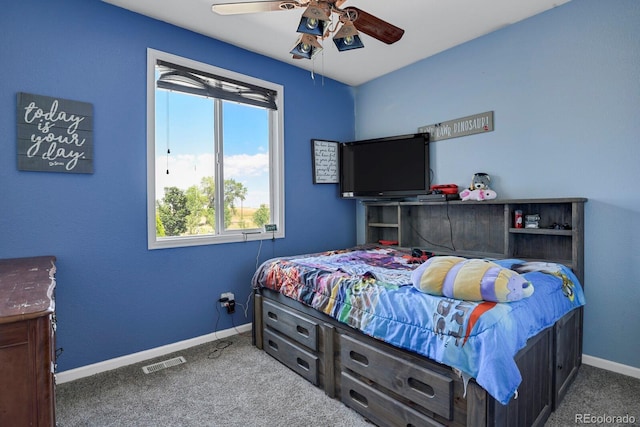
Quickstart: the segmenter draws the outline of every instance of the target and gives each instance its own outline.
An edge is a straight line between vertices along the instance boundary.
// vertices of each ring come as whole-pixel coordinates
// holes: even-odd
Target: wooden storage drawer
[[[28,343],[29,336],[28,335],[28,322],[15,322],[2,325],[0,327],[1,334],[0,335],[0,348],[12,346],[20,344],[24,344]]]
[[[379,349],[354,339],[347,335],[340,334],[340,354],[342,367],[350,370],[397,394],[402,396],[414,403],[449,420],[453,417],[452,391],[453,387],[453,379],[413,363],[399,356],[399,352],[389,349],[384,352]]]
[[[556,323],[554,327],[555,351],[555,362],[554,373],[555,377],[554,390],[554,399],[553,408],[556,409],[566,393],[569,386],[575,378],[581,363],[581,344],[582,308],[579,308],[566,315]]]
[[[314,351],[318,351],[318,324],[308,319],[297,314],[292,310],[276,303],[265,300],[263,304],[263,310],[262,315],[264,325],[278,331],[310,349]]]
[[[314,385],[318,385],[318,375],[319,357],[307,351],[274,332],[268,329],[264,329],[263,336],[263,346],[264,350],[285,365],[296,372]]]
[[[341,372],[341,399],[343,403],[355,410],[379,426],[404,426],[408,427],[413,426],[442,426],[444,425],[411,408],[393,399],[382,392],[362,382],[345,372]]]

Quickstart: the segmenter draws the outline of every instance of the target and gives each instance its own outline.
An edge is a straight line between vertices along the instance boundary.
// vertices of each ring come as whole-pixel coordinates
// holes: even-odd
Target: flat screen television
[[[430,189],[429,140],[429,133],[420,133],[349,142],[340,144],[340,195],[344,198],[401,198],[412,197],[428,193]]]

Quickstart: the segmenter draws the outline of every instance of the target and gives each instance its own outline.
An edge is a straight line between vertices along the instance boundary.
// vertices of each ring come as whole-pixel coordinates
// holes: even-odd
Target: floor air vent
[[[180,356],[175,358],[169,359],[164,361],[149,365],[143,367],[142,369],[145,374],[156,372],[163,369],[186,363],[185,357]]]

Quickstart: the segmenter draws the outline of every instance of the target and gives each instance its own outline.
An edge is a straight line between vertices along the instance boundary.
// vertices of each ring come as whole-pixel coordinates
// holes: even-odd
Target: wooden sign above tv
[[[419,132],[429,132],[430,136],[430,142],[470,135],[492,131],[494,130],[494,126],[493,111],[486,112],[460,118],[439,123],[425,126],[419,128]]]
[[[39,171],[73,173],[93,173],[93,104],[81,102],[19,92],[17,102],[17,145],[18,169],[26,171]]]

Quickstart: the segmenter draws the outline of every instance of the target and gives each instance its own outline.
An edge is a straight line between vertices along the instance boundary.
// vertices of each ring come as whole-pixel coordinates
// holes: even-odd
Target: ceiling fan
[[[404,30],[389,23],[356,7],[350,7],[340,8],[347,0],[276,0],[272,1],[259,1],[213,4],[212,8],[213,12],[223,15],[241,14],[290,10],[297,8],[305,8],[296,32],[301,33],[293,49],[290,52],[295,59],[310,59],[323,49],[319,42],[333,34],[333,40],[339,52],[365,47],[359,35],[359,31],[387,44],[395,43],[403,36]],[[333,26],[332,18],[335,14],[338,18],[338,22]]]

